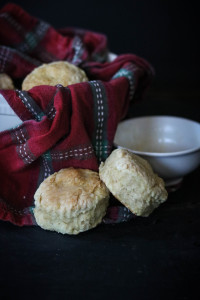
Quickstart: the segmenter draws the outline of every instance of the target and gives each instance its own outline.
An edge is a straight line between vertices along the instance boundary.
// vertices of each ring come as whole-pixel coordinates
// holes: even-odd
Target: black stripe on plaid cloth
[[[25,165],[30,164],[34,161],[36,160],[36,158],[32,152],[30,150],[28,145],[28,141],[26,141],[26,142],[20,145],[18,145],[16,146],[16,150],[18,155],[23,161]]]
[[[24,105],[32,115],[34,120],[39,121],[41,121],[42,117],[46,115],[44,113],[33,99],[26,91],[16,90],[17,94],[21,100]]]
[[[38,186],[47,178],[52,174],[54,173],[50,151],[48,151],[42,155],[39,159],[40,168],[39,173],[37,185]]]
[[[11,50],[10,52],[10,48],[4,46],[0,46],[0,71],[1,73],[6,72],[6,71],[8,68],[8,66],[12,60],[13,56],[13,54]]]
[[[29,138],[29,136],[25,125],[24,124],[23,122],[22,124],[21,124],[14,128],[10,130],[10,133],[12,141],[15,144],[22,144],[26,142]]]
[[[108,111],[107,97],[106,94],[105,88],[102,82],[100,81],[90,81],[89,83],[91,87],[93,96],[94,104],[94,125],[95,123],[94,133],[92,141],[93,146],[95,150],[96,155],[98,158],[99,163],[103,161],[107,158],[111,151],[112,145],[108,144],[107,133]]]
[[[16,67],[16,66],[20,61],[20,65],[21,71],[23,75],[22,77],[28,74],[34,67],[38,67],[41,63],[41,62],[15,49],[5,46],[0,46],[0,72],[2,73],[6,73],[10,74]],[[16,76],[12,73],[12,77],[21,77],[20,75]]]
[[[17,45],[15,45],[15,49],[16,49],[21,52],[28,53],[34,49],[35,48],[36,48],[39,43],[45,35],[50,26],[49,24],[43,21],[39,21],[32,32],[27,32],[25,28],[20,25],[9,13],[3,12],[5,13],[0,14],[0,18],[4,18],[14,29],[20,36],[24,38],[23,42]]]
[[[23,40],[22,42],[21,42],[17,45],[13,45],[14,48],[18,51],[25,54],[33,53],[34,51],[34,55],[37,54],[38,59],[42,61],[43,62],[50,62],[57,59],[58,58],[48,52],[40,45],[40,41],[44,38],[50,26],[49,24],[43,21],[38,21],[32,31],[26,31],[26,29],[19,24],[9,13],[2,13],[1,15],[0,13],[0,18],[4,18],[8,24],[12,26],[16,32],[20,35]]]
[[[29,94],[28,92],[24,91],[17,90],[17,93],[22,102],[32,115],[35,120],[37,121],[41,121],[41,120],[46,114],[47,112],[47,116],[52,119],[56,116],[56,111],[54,105],[54,98],[56,95],[59,89],[59,87],[57,87],[56,91],[44,113],[42,110],[37,104],[34,100]],[[39,163],[40,167],[38,179],[38,187],[41,182],[52,174],[54,173],[50,151],[48,149],[39,159]],[[26,142],[21,145],[17,146],[17,152],[20,158],[23,160],[24,164],[29,164],[33,162],[36,158],[30,150],[28,146],[28,141],[24,141]]]

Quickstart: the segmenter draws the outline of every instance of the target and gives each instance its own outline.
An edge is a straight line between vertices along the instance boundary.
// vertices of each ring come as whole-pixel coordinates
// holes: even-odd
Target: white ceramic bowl
[[[115,145],[120,148],[125,148],[144,158],[149,162],[156,173],[165,180],[166,186],[174,185],[180,182],[184,176],[196,169],[200,163],[200,123],[183,118],[170,116],[149,116],[145,117],[142,117],[131,119],[121,122],[118,126],[114,141]]]
[[[21,122],[20,118],[19,118],[8,104],[4,97],[0,94],[0,131],[3,131],[11,128],[16,126],[21,123]]]

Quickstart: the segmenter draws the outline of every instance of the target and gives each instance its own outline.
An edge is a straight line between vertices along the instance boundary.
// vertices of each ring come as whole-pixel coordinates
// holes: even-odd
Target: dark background
[[[55,28],[59,28],[71,26],[80,27],[94,31],[101,32],[107,35],[110,50],[118,54],[127,53],[131,52],[147,59],[154,67],[156,72],[156,76],[152,87],[157,91],[161,90],[166,93],[178,91],[183,94],[199,93],[199,50],[198,46],[199,38],[199,11],[197,8],[198,1],[146,0],[103,0],[99,1],[87,0],[68,1],[60,0],[49,1],[19,0],[13,2],[20,5],[29,13],[36,17],[40,18],[49,23]],[[0,1],[1,7],[10,1]]]

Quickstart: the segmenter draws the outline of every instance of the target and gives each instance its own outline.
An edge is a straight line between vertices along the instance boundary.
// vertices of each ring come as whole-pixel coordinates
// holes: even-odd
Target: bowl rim
[[[182,156],[187,155],[200,151],[200,146],[191,148],[189,149],[171,152],[156,152],[140,151],[128,148],[118,144],[115,142],[113,142],[114,146],[118,148],[126,149],[136,154],[141,156],[158,157],[165,157]],[[133,120],[135,120],[147,118],[170,118],[177,119],[192,123],[200,127],[200,123],[191,119],[177,116],[169,115],[144,115],[146,116],[142,116],[126,119],[120,122],[119,124],[125,122]]]

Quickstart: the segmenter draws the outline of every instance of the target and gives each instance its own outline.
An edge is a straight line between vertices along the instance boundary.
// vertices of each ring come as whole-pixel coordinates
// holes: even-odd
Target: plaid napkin
[[[48,24],[29,15],[20,7],[14,4],[7,4],[0,12],[0,71],[8,74],[15,80],[21,80],[36,67],[45,62],[60,60],[67,60],[83,68],[89,77],[90,81],[64,87],[60,85],[54,86],[37,86],[28,91],[17,90],[0,90],[2,95],[22,121],[17,127],[0,132],[0,219],[9,221],[19,226],[36,224],[32,210],[34,205],[33,195],[40,183],[51,174],[63,168],[69,167],[86,168],[97,171],[100,162],[105,160],[112,151],[115,132],[119,121],[125,118],[130,103],[133,99],[140,98],[151,81],[153,71],[150,65],[143,59],[132,54],[120,55],[112,62],[106,62],[108,53],[106,37],[102,34],[76,29],[68,28],[60,30],[56,30]],[[109,207],[104,223],[115,223],[128,220],[134,216],[130,211],[119,204],[114,204]]]

